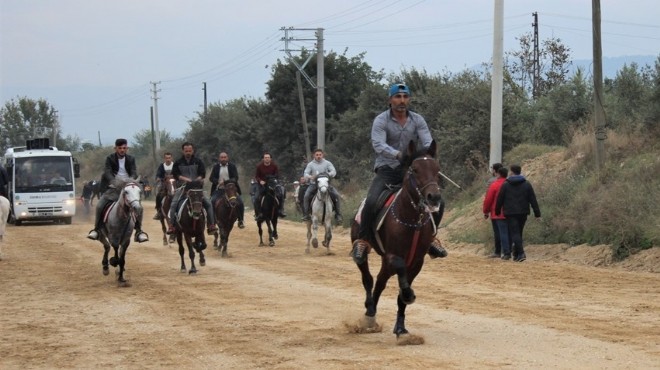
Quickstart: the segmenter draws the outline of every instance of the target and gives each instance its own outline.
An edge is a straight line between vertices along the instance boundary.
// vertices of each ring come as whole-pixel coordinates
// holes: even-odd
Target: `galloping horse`
[[[229,236],[238,217],[238,190],[236,182],[231,180],[227,180],[219,191],[223,192],[222,196],[213,204],[218,230],[215,234],[214,239],[214,247],[220,251],[222,257],[228,257],[227,248],[228,240]]]
[[[168,227],[170,206],[175,192],[176,191],[175,180],[172,175],[166,175],[163,180],[160,187],[159,191],[162,195],[162,200],[161,207],[158,211],[160,215],[160,221],[163,233],[163,245],[167,246],[174,241],[175,236],[173,234],[168,243],[168,237],[166,232]]]
[[[431,214],[440,210],[442,200],[438,183],[440,170],[438,161],[434,158],[436,154],[436,142],[432,142],[428,150],[415,154],[415,145],[411,140],[407,149],[408,159],[404,165],[407,169],[400,189],[386,211],[380,227],[375,233],[378,243],[373,247],[381,257],[381,267],[374,287],[374,280],[369,270],[367,253],[363,261],[357,261],[366,295],[365,305],[366,309],[364,320],[361,320],[359,330],[370,331],[377,331],[380,326],[376,322],[377,304],[389,278],[396,274],[398,279],[399,291],[397,302],[398,309],[394,331],[400,344],[423,344],[423,338],[410,336],[405,326],[405,314],[406,306],[413,303],[416,297],[411,284],[422,268],[425,256],[436,232],[436,227]],[[357,240],[357,223],[353,224],[351,236],[352,241]]]
[[[307,243],[305,253],[310,254],[310,240],[313,247],[318,249],[318,232],[319,224],[323,224],[325,227],[324,239],[322,244],[325,248],[328,255],[332,254],[330,247],[330,242],[332,238],[332,224],[335,212],[333,203],[330,194],[329,178],[327,174],[319,174],[316,180],[317,190],[311,202],[311,221],[307,221]]]
[[[124,278],[126,252],[131,241],[131,236],[133,232],[136,218],[142,213],[143,209],[140,200],[141,194],[141,190],[137,182],[125,182],[127,183],[118,182],[114,185],[122,188],[117,201],[113,202],[105,212],[104,216],[106,219],[104,224],[99,233],[99,239],[104,247],[104,253],[102,263],[104,276],[109,274],[109,264],[115,267],[119,266],[118,277],[118,284],[123,287],[129,286],[128,282]],[[114,256],[108,260],[108,256],[111,246],[114,250]]]
[[[206,221],[206,217],[203,206],[203,189],[188,189],[186,200],[182,200],[178,210],[177,220],[178,226],[176,234],[176,238],[179,246],[179,252],[181,260],[180,272],[186,272],[186,267],[184,259],[184,252],[183,239],[185,239],[191,262],[191,267],[188,273],[194,275],[197,271],[194,260],[196,251],[200,254],[199,260],[200,266],[205,266],[205,258],[203,251],[206,247],[204,232]]]
[[[262,225],[264,221],[268,229],[268,234],[269,246],[273,247],[275,245],[275,241],[278,237],[277,231],[278,209],[278,201],[276,188],[278,184],[277,178],[273,177],[267,177],[266,184],[261,201],[261,209],[263,218],[257,220],[258,230],[260,241],[259,247],[265,246],[262,236],[263,232]]]

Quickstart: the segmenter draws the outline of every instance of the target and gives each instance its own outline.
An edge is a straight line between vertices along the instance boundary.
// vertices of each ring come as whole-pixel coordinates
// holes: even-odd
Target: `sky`
[[[365,51],[365,61],[375,70],[396,74],[403,69],[416,68],[431,73],[458,72],[490,61],[492,57],[494,0],[282,0],[278,1],[248,0],[237,1],[213,0],[0,0],[0,97],[2,104],[17,98],[45,99],[57,110],[63,136],[70,135],[94,144],[111,145],[118,136],[131,140],[136,132],[150,129],[154,82],[157,90],[158,127],[179,138],[188,127],[188,122],[203,110],[203,83],[207,82],[207,104],[224,102],[242,97],[263,98],[275,62],[286,60],[283,28],[293,28],[287,36],[297,40],[289,44],[293,56],[302,48],[315,49],[315,29],[323,28],[325,53],[332,51],[354,56]],[[569,47],[574,60],[592,58],[592,0],[504,0],[504,51],[517,50],[519,36],[532,31],[533,13],[538,13],[539,39],[558,38]],[[601,0],[602,53],[604,58],[660,55],[660,8],[655,0]]]

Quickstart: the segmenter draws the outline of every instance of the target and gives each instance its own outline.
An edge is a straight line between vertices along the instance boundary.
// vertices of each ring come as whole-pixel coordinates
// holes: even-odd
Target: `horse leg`
[[[272,223],[273,233],[272,232],[273,239],[277,240],[278,238],[277,225],[278,219],[279,218],[275,217],[272,219]]]
[[[306,222],[307,226],[307,242],[305,252],[307,254],[311,253],[310,252],[310,245],[312,235],[311,228],[311,222],[309,221]]]
[[[373,290],[374,284],[374,280],[369,270],[368,260],[358,266],[362,277],[362,283],[365,290],[366,298],[364,303],[366,310],[365,314],[359,322],[357,328],[358,332],[363,333],[370,333],[379,332],[383,329],[376,321],[376,304],[377,300],[374,299]]]
[[[228,257],[228,253],[227,250],[229,233],[226,229],[222,229],[221,238],[221,247],[220,245],[221,252],[221,256],[224,258]]]
[[[128,243],[130,242],[130,235],[129,237],[129,241],[126,243],[127,245],[125,246],[120,245],[119,258],[118,264],[119,266],[118,283],[120,287],[125,287],[129,286],[127,280],[126,281],[124,277],[125,267],[125,259],[126,253],[128,248]]]
[[[161,219],[160,221],[163,234],[163,246],[167,246],[169,245],[167,232],[166,234],[167,228],[165,218],[166,217],[161,214]]]
[[[331,220],[326,220],[325,228],[325,232],[323,246],[325,246],[327,250],[327,254],[331,254],[330,246],[330,242],[332,238],[332,225]]]
[[[408,281],[408,274],[405,265],[405,261],[401,257],[393,255],[387,255],[388,259],[391,266],[397,275],[399,287],[400,289],[399,296],[405,304],[413,304],[416,298],[415,294]]]
[[[185,252],[181,233],[178,233],[176,237],[177,238],[177,242],[179,246],[179,251],[181,263],[180,270],[181,273],[185,273],[187,270],[184,257]]]
[[[260,241],[259,246],[260,247],[266,246],[265,245],[263,241],[263,234],[262,221],[257,221],[258,227],[258,232]]]
[[[194,250],[192,238],[188,236],[186,236],[186,243],[188,247],[190,262],[191,260],[191,267],[189,271],[188,270],[189,275],[195,274],[198,272],[197,271],[194,260],[195,258],[195,250]]]
[[[312,244],[313,248],[318,248],[318,225],[319,221],[317,217],[316,216],[312,216]]]
[[[110,245],[109,245],[104,242],[103,244],[104,248],[104,252],[102,260],[102,269],[103,275],[107,276],[109,273],[109,266],[108,257],[110,249]]]
[[[267,220],[266,222],[268,229],[269,242],[269,246],[272,247],[275,245],[275,241],[273,227],[271,223],[271,221]]]

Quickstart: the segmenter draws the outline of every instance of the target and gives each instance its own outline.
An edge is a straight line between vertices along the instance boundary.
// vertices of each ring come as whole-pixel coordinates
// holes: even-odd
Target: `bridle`
[[[430,209],[433,205],[429,203],[427,199],[423,196],[423,191],[430,186],[436,186],[439,191],[440,188],[437,182],[429,182],[419,188],[418,181],[412,168],[415,161],[420,161],[433,160],[433,158],[425,156],[413,160],[407,171],[408,187],[403,187],[401,191],[405,189],[405,193],[411,205],[417,214],[416,218],[410,221],[402,220],[396,212],[400,197],[397,197],[392,204],[390,208],[390,212],[397,223],[415,229],[420,229],[428,223],[432,218]]]

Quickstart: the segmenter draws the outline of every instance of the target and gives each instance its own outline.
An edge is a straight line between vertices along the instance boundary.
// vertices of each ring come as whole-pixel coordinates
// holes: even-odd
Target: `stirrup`
[[[97,230],[95,229],[93,229],[88,233],[87,238],[93,240],[98,240],[99,238],[99,234]]]
[[[436,237],[429,247],[428,253],[431,259],[439,258],[443,258],[447,256],[449,254],[448,253],[444,247],[442,247],[441,243]]]
[[[140,230],[135,232],[134,241],[139,243],[143,243],[144,242],[149,241],[149,239],[148,234]]]

